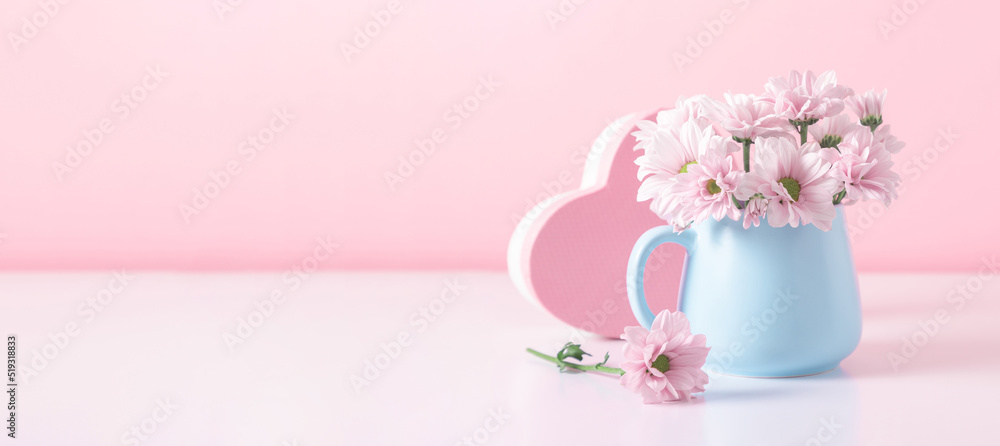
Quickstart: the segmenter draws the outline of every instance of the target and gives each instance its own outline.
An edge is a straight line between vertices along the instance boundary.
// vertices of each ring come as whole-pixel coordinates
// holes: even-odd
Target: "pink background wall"
[[[841,81],[859,90],[890,88],[886,120],[909,146],[896,158],[906,187],[891,211],[850,209],[857,259],[861,270],[955,270],[976,268],[982,255],[997,253],[997,110],[1000,94],[996,3],[959,6],[955,2],[877,1],[802,2],[723,0],[700,2],[521,1],[359,2],[229,0],[233,11],[216,10],[228,0],[67,2],[10,0],[0,9],[0,130],[0,268],[286,268],[311,250],[317,237],[329,236],[341,245],[325,267],[505,268],[505,248],[516,218],[534,201],[580,180],[582,150],[612,118],[673,102],[678,95],[759,92],[769,76],[786,74],[790,68],[838,71]],[[415,140],[436,137],[443,142],[402,182],[391,188],[384,177],[416,149]],[[378,11],[393,6],[389,21],[348,60],[343,49]],[[78,164],[66,152],[103,128],[102,141]],[[186,221],[180,209],[205,188],[216,197]],[[210,184],[212,174],[229,166],[237,172],[220,191]],[[692,62],[679,69],[675,59],[701,32],[702,46],[689,48]],[[275,136],[261,151],[242,144],[253,134],[266,139]],[[960,136],[952,142],[932,148],[938,135],[948,129]],[[272,121],[273,109],[285,109],[294,117]],[[472,109],[464,115],[449,110],[465,101]],[[893,26],[894,7],[898,29],[880,32],[880,22]],[[73,170],[57,178],[55,161]],[[120,99],[126,93],[135,95],[134,109]],[[43,25],[34,32],[21,18]],[[500,85],[477,87],[491,78]]]

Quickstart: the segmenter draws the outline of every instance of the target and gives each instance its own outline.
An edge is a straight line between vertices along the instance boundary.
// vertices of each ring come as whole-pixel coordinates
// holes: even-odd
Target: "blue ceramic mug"
[[[693,333],[706,335],[711,350],[706,365],[707,370],[723,374],[756,377],[789,377],[816,374],[835,369],[858,345],[861,333],[861,314],[856,272],[848,240],[842,205],[837,207],[832,229],[825,232],[812,225],[774,228],[762,220],[761,226],[744,229],[741,222],[727,219],[722,221],[708,220],[677,235],[669,225],[652,228],[637,240],[629,260],[626,281],[631,308],[642,326],[649,328],[654,317],[646,302],[643,285],[644,265],[654,249],[663,243],[675,243],[685,247],[687,254],[679,295],[679,309],[687,315]]]

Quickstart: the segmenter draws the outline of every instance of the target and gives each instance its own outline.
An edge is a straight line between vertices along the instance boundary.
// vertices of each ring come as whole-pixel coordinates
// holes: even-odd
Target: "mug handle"
[[[629,258],[626,276],[626,288],[631,308],[640,325],[648,329],[652,324],[654,317],[646,301],[643,282],[646,263],[654,250],[659,246],[665,243],[675,243],[685,248],[687,255],[679,289],[683,291],[686,278],[687,264],[694,254],[697,235],[693,229],[688,229],[679,234],[673,232],[673,225],[664,225],[648,229],[637,241]]]

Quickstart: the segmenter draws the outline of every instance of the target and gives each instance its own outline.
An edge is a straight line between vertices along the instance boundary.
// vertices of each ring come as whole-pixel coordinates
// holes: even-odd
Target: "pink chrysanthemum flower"
[[[658,403],[672,401],[688,400],[692,393],[702,392],[709,380],[707,375],[702,369],[710,349],[706,344],[705,335],[693,335],[690,331],[689,322],[683,313],[664,310],[656,316],[649,331],[638,326],[626,327],[622,339],[627,341],[623,349],[624,359],[620,366],[625,372],[619,382],[628,389],[641,395],[644,403]]]
[[[899,153],[902,148],[905,147],[905,143],[897,139],[890,131],[890,125],[886,124],[878,127],[873,134],[873,141],[877,143],[881,143],[885,145],[886,150],[893,154]]]
[[[876,127],[882,123],[882,112],[887,90],[877,93],[873,90],[860,95],[852,95],[846,99],[846,104],[858,118],[861,124],[872,128]]]
[[[835,72],[829,71],[823,73],[817,77],[810,71],[806,71],[804,75],[792,70],[787,78],[781,77],[772,77],[766,85],[764,99],[774,102],[775,113],[781,117],[795,121],[809,121],[839,114],[844,108],[844,98],[852,94],[852,90],[845,86],[838,85]]]
[[[679,98],[676,103],[675,108],[658,112],[655,121],[642,120],[637,123],[638,131],[632,133],[636,138],[638,142],[634,148],[636,150],[642,149],[647,150],[663,147],[667,139],[671,136],[675,137],[684,123],[691,121],[697,122],[699,129],[712,125],[704,115],[701,104],[704,100],[704,94],[689,99]]]
[[[766,215],[766,208],[769,201],[758,195],[753,195],[747,202],[745,209],[744,219],[743,223],[744,229],[748,229],[751,225],[755,227],[759,226],[760,222],[760,219]]]
[[[808,131],[809,135],[823,148],[835,147],[851,132],[861,126],[845,114],[840,114],[835,116],[821,120],[815,125],[809,126]]]
[[[731,156],[719,154],[713,150],[703,154],[698,162],[689,166],[687,172],[675,176],[676,183],[671,187],[667,200],[675,202],[673,208],[678,209],[675,219],[696,224],[706,220],[710,216],[717,220],[721,220],[727,217],[737,221],[741,213],[732,199],[742,180],[744,172],[736,164]]]
[[[829,176],[830,164],[823,160],[817,142],[808,142],[800,148],[786,138],[760,138],[756,144],[758,148],[751,172],[744,176],[744,181],[737,193],[739,199],[745,200],[758,193],[769,199],[766,211],[768,223],[773,227],[780,227],[787,224],[793,227],[812,223],[824,231],[830,230],[836,214],[832,201],[832,196],[836,191],[837,181]]]
[[[876,141],[872,133],[866,128],[862,127],[849,135],[839,146],[840,154],[840,159],[834,163],[831,172],[831,177],[842,183],[842,187],[846,189],[846,199],[856,201],[866,198],[881,200],[885,206],[889,206],[892,200],[898,196],[896,189],[901,181],[901,177],[892,170],[894,164],[890,154],[883,143]]]
[[[744,94],[729,95],[724,93],[725,103],[706,97],[703,102],[705,113],[707,117],[720,123],[725,130],[730,132],[732,136],[741,139],[754,140],[759,137],[783,136],[795,129],[786,119],[775,114],[773,102],[757,98]]]
[[[697,121],[687,121],[682,124],[677,132],[667,132],[662,141],[654,147],[645,150],[644,154],[636,159],[635,163],[639,165],[638,178],[642,181],[637,196],[638,201],[652,200],[650,209],[663,219],[681,227],[686,226],[689,222],[673,219],[673,213],[679,202],[675,200],[670,200],[670,190],[676,182],[674,176],[688,171],[688,166],[698,163],[703,155],[711,151],[722,154],[733,152],[741,148],[733,140],[716,134],[714,128],[710,126],[702,128]]]

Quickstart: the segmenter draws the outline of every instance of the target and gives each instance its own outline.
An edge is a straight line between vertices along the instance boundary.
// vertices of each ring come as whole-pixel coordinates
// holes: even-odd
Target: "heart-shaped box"
[[[584,331],[617,338],[626,326],[638,324],[629,306],[625,283],[627,262],[636,240],[648,229],[665,223],[648,208],[648,202],[638,203],[636,197],[640,182],[637,177],[638,166],[634,162],[637,156],[633,149],[637,141],[632,135],[639,120],[654,120],[657,112],[637,113],[619,119],[610,124],[595,141],[585,164],[580,188],[563,193],[544,201],[528,212],[518,225],[508,247],[508,271],[518,290],[526,297],[571,326]],[[685,252],[678,245],[666,244],[656,249],[647,264],[645,281],[649,305],[653,310],[676,309],[677,296]]]

